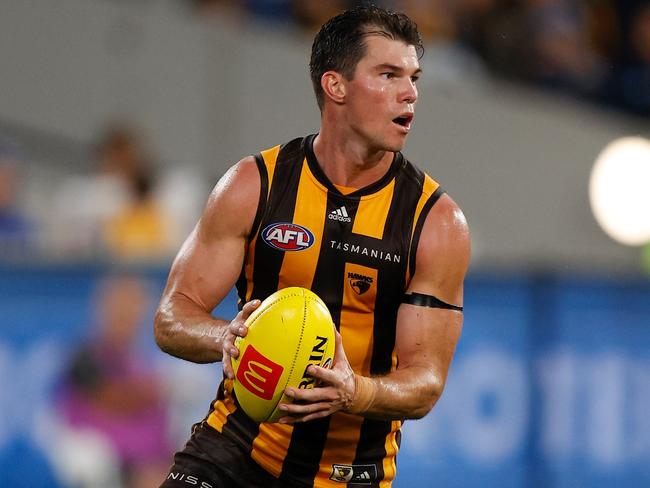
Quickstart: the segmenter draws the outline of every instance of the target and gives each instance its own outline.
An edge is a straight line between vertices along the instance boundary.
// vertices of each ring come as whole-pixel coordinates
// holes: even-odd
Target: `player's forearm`
[[[154,319],[154,329],[156,341],[161,350],[171,355],[190,361],[198,363],[208,363],[222,360],[222,343],[225,330],[230,322],[220,319],[216,319],[188,299],[180,295],[163,297]]]
[[[369,378],[356,376],[355,380],[356,389],[351,411],[365,417],[385,420],[406,419],[416,419],[425,416],[433,407],[441,395],[444,387],[444,383],[439,375],[429,369],[417,367],[396,370],[385,376]]]

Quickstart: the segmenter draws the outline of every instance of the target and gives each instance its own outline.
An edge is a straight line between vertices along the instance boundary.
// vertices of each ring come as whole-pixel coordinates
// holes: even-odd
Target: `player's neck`
[[[361,188],[369,185],[382,178],[389,168],[394,158],[394,153],[383,150],[374,151],[354,137],[337,133],[337,131],[323,126],[314,141],[313,147],[316,158],[323,171],[330,181],[337,185],[348,187]]]

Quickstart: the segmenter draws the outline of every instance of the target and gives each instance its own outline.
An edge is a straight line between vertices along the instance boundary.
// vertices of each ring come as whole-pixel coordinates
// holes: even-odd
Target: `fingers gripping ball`
[[[314,379],[306,373],[307,367],[312,364],[329,368],[333,361],[335,345],[334,325],[330,313],[322,300],[307,288],[289,287],[278,291],[268,297],[247,319],[248,332],[246,337],[238,337],[235,342],[240,352],[238,358],[231,360],[235,376],[234,389],[238,401],[246,414],[257,422],[276,422],[283,414],[276,409],[279,403],[292,401],[283,394],[285,387],[314,388]]]

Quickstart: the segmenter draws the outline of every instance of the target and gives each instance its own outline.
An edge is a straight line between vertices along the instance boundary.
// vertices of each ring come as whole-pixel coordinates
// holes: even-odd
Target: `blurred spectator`
[[[291,0],[245,0],[246,7],[253,16],[276,22],[290,23],[292,21]],[[330,2],[321,2],[325,4]]]
[[[623,49],[609,83],[607,93],[609,101],[639,115],[650,116],[650,2],[641,2],[637,8],[633,9],[630,17],[624,21],[622,30],[625,34],[623,41]]]
[[[126,191],[128,198],[112,215],[108,215],[103,225],[103,237],[105,246],[110,253],[120,258],[135,259],[148,259],[162,256],[169,248],[165,218],[153,196],[154,175],[152,167],[135,132],[127,127],[118,125],[108,130],[97,149],[99,173],[115,179]]]
[[[528,13],[533,43],[534,58],[536,62],[533,74],[534,80],[549,87],[561,89],[582,96],[597,96],[601,90],[604,74],[601,62],[589,40],[585,12],[581,5],[565,0],[528,0]]]
[[[595,52],[604,60],[610,60],[615,58],[620,47],[621,43],[621,35],[620,18],[613,1],[609,0],[592,0],[583,7],[585,15],[586,27],[591,44]]]
[[[169,242],[165,219],[161,209],[153,197],[151,177],[144,173],[138,175],[130,182],[132,197],[127,205],[107,220],[104,229],[104,237],[107,249],[118,258],[143,260],[163,257],[168,250]]]
[[[203,14],[215,16],[221,16],[226,15],[232,17],[260,18],[268,21],[288,23],[292,21],[291,0],[191,0],[195,7]],[[321,2],[320,3],[326,4],[329,2]]]
[[[4,258],[24,256],[33,244],[33,225],[20,207],[18,191],[24,187],[21,183],[21,160],[17,145],[7,139],[0,139],[0,249]]]
[[[125,487],[134,488],[157,486],[164,477],[170,452],[167,413],[162,401],[159,380],[147,360],[137,348],[137,338],[149,310],[150,297],[145,285],[138,277],[127,275],[109,277],[100,285],[97,295],[96,336],[77,351],[71,363],[60,397],[60,412],[70,429],[82,432],[91,429],[104,436],[117,455]]]
[[[150,170],[145,152],[135,130],[127,125],[120,123],[115,123],[106,129],[100,138],[96,146],[97,168],[100,172],[109,175],[114,175],[125,180],[129,180],[135,178],[139,174]]]
[[[458,29],[454,22],[453,14],[446,0],[402,0],[405,11],[410,12],[417,23],[425,44],[431,42],[446,42],[456,40],[458,33]]]
[[[477,53],[493,73],[510,78],[519,79],[525,79],[530,78],[532,53],[528,21],[525,10],[518,0],[459,0],[451,3],[454,16],[458,31],[458,42]]]
[[[347,8],[351,6],[350,0],[333,0],[325,2],[321,0],[291,0],[291,8],[295,21],[302,27],[310,31],[315,31],[330,18],[340,13]]]
[[[116,124],[106,129],[95,149],[96,165],[92,174],[69,177],[59,190],[56,199],[57,246],[66,253],[87,253],[93,255],[106,251],[113,257],[129,259],[155,259],[164,256],[170,249],[170,235],[172,224],[163,212],[154,197],[154,169],[140,139],[134,130],[122,124]]]
[[[419,31],[425,44],[435,42],[445,42],[456,39],[458,30],[448,0],[385,0],[375,2],[386,8],[396,11],[406,12],[416,23]]]

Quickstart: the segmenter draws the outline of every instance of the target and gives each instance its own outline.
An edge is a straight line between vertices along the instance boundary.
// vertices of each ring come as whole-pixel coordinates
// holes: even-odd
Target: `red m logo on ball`
[[[236,376],[238,381],[248,390],[255,395],[265,400],[269,400],[272,398],[284,368],[280,365],[270,360],[257,351],[253,346],[249,344],[242,357]]]

